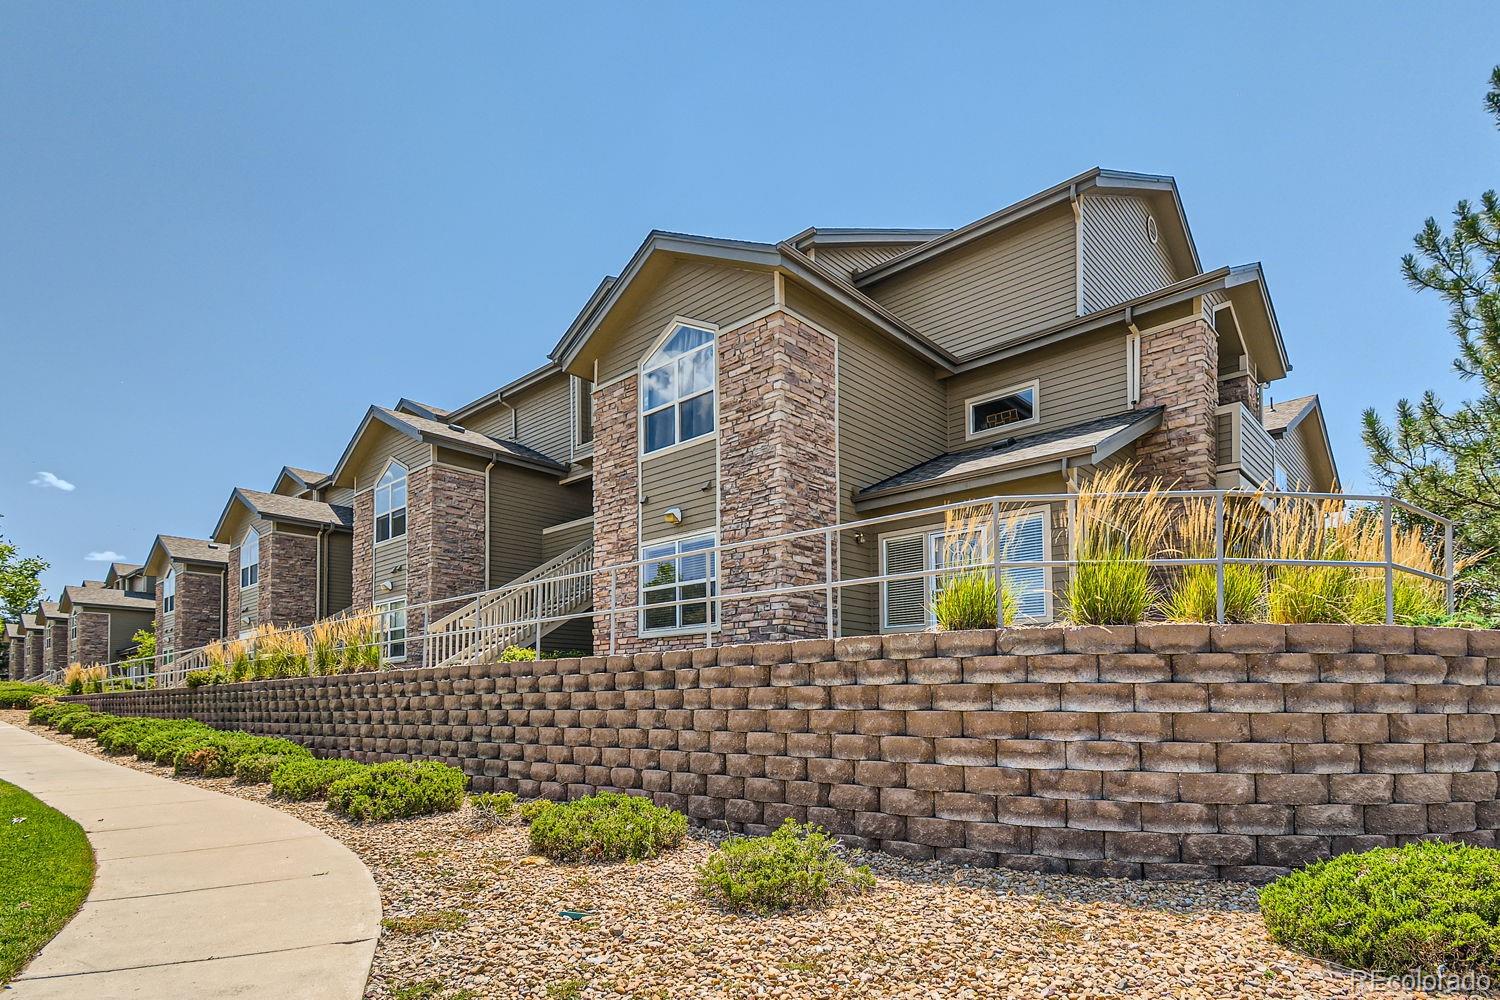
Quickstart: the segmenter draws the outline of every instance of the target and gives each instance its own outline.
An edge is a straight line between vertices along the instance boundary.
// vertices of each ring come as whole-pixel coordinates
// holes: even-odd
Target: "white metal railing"
[[[868,544],[867,534],[903,521],[916,524],[957,511],[987,510],[992,538],[998,538],[1006,513],[1045,506],[1061,511],[1068,538],[1065,558],[1012,559],[1003,546],[993,544],[981,568],[999,578],[1008,571],[1025,569],[1074,570],[1093,561],[1076,555],[1079,493],[994,496],[927,507],[781,534],[715,543],[691,554],[711,559],[716,570],[705,584],[705,594],[664,601],[642,599],[638,577],[642,568],[671,560],[638,559],[601,566],[592,565],[592,543],[585,543],[504,587],[407,606],[406,612],[436,613],[463,601],[458,611],[446,611],[418,633],[396,638],[383,631],[377,642],[381,665],[401,665],[412,648],[422,649],[424,662],[470,662],[462,657],[497,657],[507,647],[527,638],[538,657],[543,653],[542,638],[564,622],[591,617],[602,652],[617,652],[622,638],[636,632],[619,628],[622,621],[640,622],[643,613],[686,606],[702,614],[701,622],[672,633],[674,643],[699,634],[704,645],[715,645],[727,607],[750,602],[760,606],[804,595],[815,612],[821,602],[822,631],[826,637],[865,633],[842,628],[839,597],[850,588],[872,588],[907,580],[933,580],[955,573],[955,566],[845,577],[840,572],[846,535],[857,544]],[[1094,495],[1120,500],[1211,500],[1214,523],[1212,554],[1204,556],[1158,555],[1132,560],[1160,572],[1207,565],[1214,568],[1216,621],[1225,621],[1225,577],[1228,567],[1339,567],[1364,572],[1383,584],[1386,623],[1396,622],[1396,582],[1403,574],[1441,586],[1445,608],[1454,608],[1455,555],[1453,522],[1404,501],[1382,496],[1303,492],[1255,493],[1243,490],[1167,490]],[[1232,503],[1269,503],[1289,500],[1336,504],[1344,513],[1355,504],[1379,526],[1382,543],[1379,559],[1281,557],[1231,554],[1226,541],[1226,509]],[[1398,511],[1426,526],[1427,535],[1440,539],[1426,552],[1436,570],[1399,563],[1394,552]],[[772,567],[795,567],[803,581],[767,586],[755,567],[736,564],[732,573],[724,573],[725,557],[774,546]],[[157,669],[154,679],[158,687],[180,686],[189,670],[200,669],[212,646],[180,653],[173,663]],[[382,614],[366,609],[343,613],[347,618]],[[62,676],[54,670],[40,678],[56,684]],[[105,664],[112,682],[121,664]],[[997,605],[995,621],[1003,621],[1003,608]],[[734,641],[757,641],[753,634]]]
[[[534,633],[537,641],[592,603],[593,542],[589,539],[495,591],[488,592],[424,627],[424,662],[431,666],[487,662],[499,657],[506,647],[520,644]]]

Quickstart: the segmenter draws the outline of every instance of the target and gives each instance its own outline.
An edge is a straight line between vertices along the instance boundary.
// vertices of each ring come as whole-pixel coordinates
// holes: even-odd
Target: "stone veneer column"
[[[1212,489],[1216,484],[1215,412],[1219,397],[1217,381],[1217,335],[1210,325],[1200,318],[1174,326],[1145,331],[1141,338],[1140,361],[1141,407],[1164,406],[1160,427],[1141,439],[1135,448],[1140,473],[1159,478],[1182,489]]]
[[[69,647],[68,624],[66,620],[53,623],[50,618],[48,626],[50,632],[52,645],[50,661],[48,665],[49,670],[64,671],[69,664]]]
[[[27,631],[26,642],[26,677],[37,677],[46,671],[43,654],[44,646],[43,633],[39,628]]]
[[[318,540],[317,536],[294,534],[279,529],[262,536],[258,623],[280,626],[304,626],[317,620],[318,578]]]
[[[426,609],[414,606],[482,591],[485,584],[485,482],[482,474],[432,464],[408,475],[408,505],[407,636],[420,637],[428,620],[441,617],[458,607],[460,602]],[[422,643],[414,639],[407,644],[407,666],[421,665],[423,657]]]
[[[719,336],[719,427],[721,544],[827,526],[837,522],[835,342],[831,338],[781,312]],[[721,592],[730,597],[721,606],[724,642],[760,642],[825,636],[828,607],[822,592],[806,592],[766,599],[732,600],[733,593],[818,583],[825,579],[824,541],[819,535],[772,545],[753,545],[723,553],[720,570]]]
[[[174,615],[174,649],[179,654],[216,642],[225,637],[223,613],[224,581],[217,573],[188,570],[176,573],[176,601]],[[235,626],[230,633],[237,635],[239,629]]]
[[[356,495],[353,506],[354,516],[352,551],[352,607],[356,609],[369,608],[373,601],[373,491],[366,490]]]
[[[109,646],[110,620],[108,613],[93,611],[81,611],[79,615],[79,621],[77,645],[77,662],[83,665],[108,663],[112,659]]]
[[[24,636],[9,639],[9,655],[7,677],[12,680],[20,680],[26,676],[25,652],[26,642]]]
[[[1218,379],[1219,395],[1219,404],[1244,403],[1259,422],[1262,416],[1262,400],[1261,387],[1252,375],[1245,373]]]
[[[242,630],[253,627],[260,622],[254,621],[247,623],[243,620],[242,593],[239,570],[242,545],[236,542],[229,550],[227,574],[225,588],[227,613],[226,618],[226,636],[237,637]],[[266,568],[262,565],[260,571],[263,577]]]
[[[598,570],[637,559],[639,518],[637,410],[638,376],[632,375],[595,390],[593,426],[595,435],[593,464],[594,546],[594,652],[603,654],[611,651],[611,574]],[[613,633],[616,651],[627,652],[637,650],[638,614],[613,615]],[[629,606],[637,602],[637,571],[633,568],[616,573],[614,581],[618,604]]]

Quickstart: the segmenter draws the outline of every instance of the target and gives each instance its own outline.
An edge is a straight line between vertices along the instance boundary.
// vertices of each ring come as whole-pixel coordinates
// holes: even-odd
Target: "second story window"
[[[643,453],[649,453],[713,433],[715,424],[715,339],[709,331],[679,324],[662,346],[643,364],[641,396]]]
[[[70,640],[76,640],[78,633],[78,613],[76,610],[71,613],[69,621],[69,634]]]
[[[1039,386],[1036,380],[966,400],[967,419],[966,436],[971,438],[1008,434],[1039,423]]]
[[[169,570],[164,579],[162,587],[162,607],[163,613],[172,613],[175,609],[175,591],[176,587],[175,570]]]
[[[248,531],[241,544],[239,560],[240,572],[240,589],[245,589],[257,586],[259,578],[260,546],[260,536],[258,531],[252,528]]]
[[[400,463],[392,460],[374,490],[374,542],[378,544],[405,536],[407,517],[407,469]]]

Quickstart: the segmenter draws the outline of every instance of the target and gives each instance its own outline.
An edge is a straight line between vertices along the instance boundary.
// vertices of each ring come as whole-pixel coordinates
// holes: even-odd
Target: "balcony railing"
[[[1297,568],[1334,568],[1359,587],[1363,620],[1393,623],[1415,588],[1426,610],[1453,609],[1455,566],[1452,522],[1402,501],[1380,496],[1231,490],[1154,490],[1145,492],[994,496],[769,536],[715,543],[691,554],[714,568],[692,595],[664,601],[644,598],[638,578],[664,560],[635,560],[550,574],[548,586],[591,591],[600,598],[590,612],[548,613],[546,602],[517,608],[517,615],[492,623],[477,615],[471,627],[430,613],[469,600],[488,606],[536,585],[536,580],[407,607],[442,631],[386,632],[396,626],[369,609],[344,613],[342,620],[247,639],[251,658],[273,657],[267,676],[296,676],[396,666],[433,640],[485,646],[503,629],[508,643],[526,635],[540,657],[543,637],[555,623],[589,617],[594,625],[597,653],[652,647],[652,637],[638,634],[644,613],[691,607],[696,623],[672,632],[671,644],[767,641],[766,617],[798,606],[797,638],[879,633],[879,616],[860,618],[893,584],[918,580],[935,589],[958,574],[978,573],[999,580],[1045,580],[1049,607],[1068,608],[1069,580],[1102,563],[1095,543],[1102,532],[1128,546],[1152,503],[1158,523],[1169,525],[1151,549],[1126,556],[1161,593],[1193,574],[1213,598],[1196,621],[1226,621],[1226,576],[1248,565],[1266,588],[1295,576]],[[935,526],[945,553],[964,552],[958,563],[951,554],[908,570],[890,573],[876,555],[881,535]],[[188,670],[223,661],[224,642],[181,653],[153,678],[132,674],[124,663],[104,664],[107,686],[181,686]],[[946,532],[961,518],[984,539],[1015,537],[1014,526],[1042,509],[1048,512],[1042,558],[1019,558],[1008,544],[948,545]],[[317,665],[319,628],[344,627],[322,667]],[[1007,583],[997,594],[994,622],[1006,622],[1006,600]],[[63,676],[54,671],[41,679],[58,684]],[[300,670],[296,651],[308,650]]]

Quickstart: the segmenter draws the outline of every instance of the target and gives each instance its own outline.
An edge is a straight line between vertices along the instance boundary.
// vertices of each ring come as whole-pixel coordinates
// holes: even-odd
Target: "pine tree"
[[[1459,346],[1454,366],[1461,379],[1475,386],[1474,396],[1450,408],[1430,389],[1418,401],[1400,400],[1390,424],[1371,408],[1364,412],[1363,439],[1370,454],[1374,480],[1394,496],[1454,520],[1464,551],[1480,558],[1466,574],[1465,604],[1473,610],[1496,613],[1500,586],[1500,199],[1493,188],[1481,194],[1478,206],[1465,199],[1457,204],[1449,232],[1430,217],[1414,239],[1415,252],[1402,257],[1402,273],[1414,290],[1435,292],[1450,304],[1450,326]],[[1493,69],[1484,105],[1500,129],[1500,68]]]

